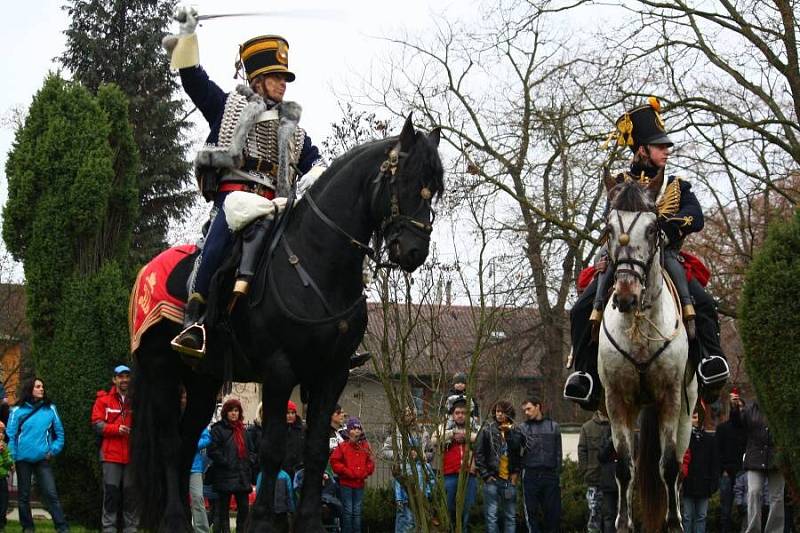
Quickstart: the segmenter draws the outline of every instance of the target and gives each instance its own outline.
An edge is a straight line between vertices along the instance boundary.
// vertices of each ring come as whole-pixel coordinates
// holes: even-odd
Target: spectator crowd
[[[453,386],[443,399],[439,423],[421,424],[414,409],[407,406],[382,445],[380,457],[391,465],[396,533],[418,532],[416,520],[422,515],[440,524],[446,518],[453,531],[468,532],[480,492],[486,533],[512,533],[523,527],[532,532],[560,531],[561,507],[562,439],[560,425],[546,415],[541,399],[531,396],[516,406],[504,398],[494,403],[483,421],[464,374],[455,375]],[[785,515],[784,486],[768,424],[756,401],[745,402],[735,387],[729,397],[729,418],[712,429],[706,419],[708,407],[701,403],[693,414],[690,444],[681,462],[681,513],[685,532],[734,531],[737,522],[742,532],[783,532],[790,519]],[[260,405],[256,419],[247,426],[241,402],[229,397],[200,437],[191,470],[190,491],[193,528],[198,533],[229,532],[232,510],[237,530],[243,531],[249,508],[262,484],[257,460],[262,434]],[[5,424],[0,420],[0,532],[4,529],[9,500],[7,477],[16,471],[20,522],[24,533],[35,530],[29,502],[33,477],[57,532],[69,531],[50,462],[64,449],[64,427],[40,377],[23,386]],[[131,488],[129,441],[134,422],[129,399],[130,368],[121,364],[113,370],[110,389],[98,391],[91,413],[91,425],[96,435],[103,482],[102,532],[137,532],[138,516]],[[331,531],[362,532],[365,483],[376,470],[376,458],[360,418],[347,415],[339,404],[330,418],[328,467],[323,477],[322,505],[324,521]],[[619,497],[616,479],[616,456],[608,417],[600,408],[581,428],[578,444],[578,471],[585,485],[587,532],[613,532]],[[304,423],[295,403],[289,400],[286,413],[287,447],[276,482],[274,508],[290,528],[303,480]],[[719,490],[719,523],[709,528],[709,500]],[[438,494],[442,509],[432,503]]]

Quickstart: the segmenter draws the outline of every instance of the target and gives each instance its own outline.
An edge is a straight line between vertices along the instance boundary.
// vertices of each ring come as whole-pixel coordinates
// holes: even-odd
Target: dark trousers
[[[523,479],[524,505],[525,515],[529,533],[553,533],[559,531],[559,527],[561,511],[561,498],[559,477],[557,472],[525,468],[522,475]],[[541,530],[536,521],[536,513],[540,508],[542,512],[543,520]]]
[[[7,516],[9,501],[8,480],[8,476],[0,478],[0,529],[5,528],[7,523]]]
[[[116,533],[118,529],[119,514],[122,514],[123,533],[136,533],[138,524],[138,514],[134,499],[133,480],[133,469],[127,464],[108,462],[102,462],[102,468],[104,488],[103,495],[102,528],[104,532]]]
[[[592,340],[592,328],[589,320],[597,290],[598,278],[595,278],[587,287],[576,302],[570,312],[571,340],[573,349],[574,365],[576,370],[589,373],[597,385],[599,381],[597,366],[597,358],[598,344]],[[724,357],[720,344],[720,336],[719,321],[716,303],[697,280],[693,279],[688,285],[689,292],[694,302],[695,310],[697,315],[695,321],[697,333],[697,337],[695,341],[689,343],[689,354],[692,361],[698,364],[702,356],[702,350],[707,355],[719,355]]]
[[[32,479],[35,472],[40,492],[52,517],[53,522],[56,527],[57,532],[61,533],[69,530],[58,496],[51,466],[47,460],[43,460],[36,463],[21,461],[16,462],[16,468],[18,479],[18,498],[20,523],[24,531],[28,529],[33,530],[34,526],[30,503],[30,495]]]
[[[202,243],[202,249],[195,263],[195,269],[189,281],[189,293],[197,292],[207,299],[212,278],[224,259],[230,252],[234,239],[234,235],[227,222],[223,207],[224,201],[229,193],[218,193],[215,197],[211,223]]]
[[[236,532],[244,532],[249,510],[249,501],[248,499],[249,493],[245,492],[231,493],[220,492],[216,505],[217,515],[213,525],[213,533],[230,533],[229,510],[231,496],[234,496],[237,504],[236,525]]]
[[[615,523],[618,510],[619,494],[617,490],[603,490],[603,501],[601,514],[602,520],[602,529],[603,533],[612,533],[616,531]]]

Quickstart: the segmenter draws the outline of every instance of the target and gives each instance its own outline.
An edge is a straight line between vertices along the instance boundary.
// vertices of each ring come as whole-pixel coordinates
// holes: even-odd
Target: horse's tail
[[[134,419],[130,442],[131,464],[133,472],[134,488],[140,519],[139,525],[142,529],[155,531],[159,529],[161,521],[165,514],[168,491],[166,484],[166,457],[169,453],[167,446],[178,446],[178,442],[170,443],[166,437],[168,429],[159,421],[169,401],[176,401],[175,410],[177,416],[179,409],[177,403],[179,399],[177,376],[170,376],[161,359],[162,355],[153,341],[153,337],[161,337],[167,329],[160,324],[149,332],[137,353],[136,365],[132,376],[131,397]],[[165,389],[165,381],[174,382],[175,391],[170,394]],[[160,339],[167,347],[169,340]]]
[[[659,418],[657,408],[653,405],[646,405],[642,411],[640,422],[640,439],[637,457],[636,472],[640,497],[640,505],[643,527],[643,531],[660,531],[664,523],[667,507],[667,494],[660,472],[661,449],[659,433]]]

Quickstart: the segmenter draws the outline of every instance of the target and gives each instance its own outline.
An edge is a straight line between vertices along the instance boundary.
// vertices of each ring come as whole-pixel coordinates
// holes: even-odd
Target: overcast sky
[[[238,0],[206,0],[190,3],[201,14],[269,12],[273,15],[207,20],[198,28],[201,64],[224,90],[231,90],[238,83],[232,78],[239,44],[259,34],[280,34],[290,42],[289,67],[298,77],[287,89],[286,99],[297,101],[304,107],[301,123],[318,146],[329,133],[331,124],[341,117],[334,92],[370,69],[374,62],[379,61],[387,45],[379,38],[402,33],[421,34],[432,27],[432,17],[446,12],[449,18],[475,18],[478,7],[470,0],[404,0],[400,2],[360,0],[338,3],[321,0],[307,0],[303,2]],[[8,118],[13,109],[27,107],[49,71],[56,71],[60,67],[52,60],[63,52],[65,41],[63,33],[69,23],[67,13],[61,9],[65,0],[35,0],[30,2],[4,2],[6,26],[0,34],[0,45],[4,51],[0,60],[0,69],[6,81],[0,85],[0,117]],[[13,140],[13,128],[5,120],[0,133],[0,206],[6,202],[5,162]],[[203,140],[209,131],[207,125],[198,112],[191,117],[198,124],[191,137],[198,141]],[[202,218],[207,209],[202,208],[195,218]]]

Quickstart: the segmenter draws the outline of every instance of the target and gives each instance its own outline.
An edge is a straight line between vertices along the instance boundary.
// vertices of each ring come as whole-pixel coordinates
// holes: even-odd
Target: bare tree
[[[597,84],[606,70],[619,68],[597,54],[593,47],[569,48],[561,34],[549,31],[547,16],[541,16],[525,2],[508,1],[486,7],[481,28],[439,19],[436,32],[420,37],[405,37],[391,40],[397,48],[384,62],[385,72],[366,81],[358,101],[390,110],[398,117],[412,109],[421,122],[441,127],[449,150],[448,205],[455,211],[469,199],[487,205],[484,229],[491,238],[503,243],[500,254],[527,282],[518,288],[525,297],[518,304],[536,306],[541,327],[537,339],[544,345],[548,356],[543,360],[542,373],[555,378],[548,381],[544,396],[552,401],[560,397],[562,365],[568,351],[568,322],[566,309],[573,295],[573,280],[598,249],[596,235],[604,202],[598,176],[607,154],[598,149],[612,127],[613,100],[618,95],[613,84]]]

